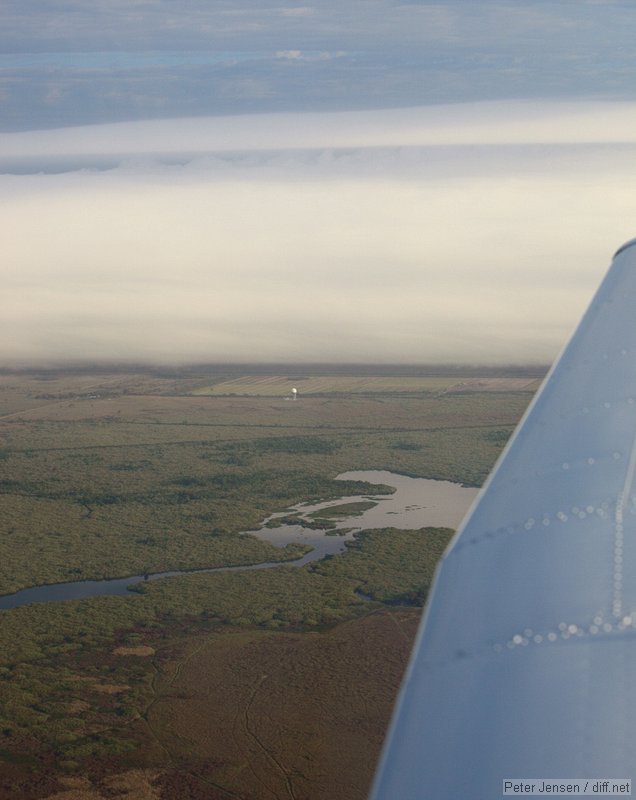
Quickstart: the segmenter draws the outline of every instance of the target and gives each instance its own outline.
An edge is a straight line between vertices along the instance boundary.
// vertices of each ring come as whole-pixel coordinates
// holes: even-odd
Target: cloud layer
[[[332,117],[299,119],[295,129],[286,115],[267,121],[260,141],[267,150],[246,149],[258,137],[247,125],[241,153],[223,151],[222,140],[211,138],[212,122],[190,123],[186,150],[205,140],[209,153],[176,161],[151,155],[169,149],[170,137],[162,124],[142,129],[71,131],[47,141],[48,153],[27,136],[20,151],[12,138],[0,139],[0,153],[6,161],[17,156],[40,160],[70,152],[96,153],[145,152],[113,169],[0,176],[0,223],[10,234],[4,248],[0,359],[6,363],[92,358],[165,361],[225,361],[508,362],[552,360],[590,298],[615,248],[634,235],[636,148],[629,106],[560,108],[535,106],[525,119],[516,106],[500,110],[509,125],[503,130],[490,106],[453,109],[461,124],[454,128],[446,116],[417,128],[412,122],[429,113],[412,111],[411,123],[390,116],[351,116],[339,127]],[[439,144],[455,130],[457,145]]]
[[[123,156],[130,155],[159,156],[167,154],[210,153],[246,151],[423,146],[548,144],[609,144],[636,143],[636,104],[625,102],[508,101],[471,103],[363,112],[266,114],[208,118],[161,120],[14,133],[0,133],[0,159],[10,168],[9,160],[17,158],[33,159],[45,169],[47,160],[58,157]]]

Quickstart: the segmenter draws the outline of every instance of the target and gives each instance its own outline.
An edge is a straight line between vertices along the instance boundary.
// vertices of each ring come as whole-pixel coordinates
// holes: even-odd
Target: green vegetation
[[[312,627],[330,624],[359,612],[362,602],[353,594],[354,582],[287,567],[273,570],[190,575],[143,584],[144,592],[140,596],[97,598],[74,602],[31,605],[0,613],[0,704],[6,717],[0,720],[0,731],[5,730],[6,748],[16,737],[34,735],[43,742],[70,756],[69,745],[84,739],[104,713],[104,696],[94,696],[94,680],[130,688],[116,697],[106,697],[113,710],[124,709],[106,720],[112,736],[131,715],[140,714],[149,698],[149,672],[125,661],[108,657],[119,631],[136,631],[137,640],[152,643],[160,631],[189,619],[205,629],[221,625],[258,626],[270,629]],[[66,705],[78,699],[90,705],[78,717],[65,714]]]
[[[327,520],[353,516],[360,516],[366,511],[376,506],[378,502],[372,501],[361,501],[357,502],[343,503],[314,511],[309,513],[308,516],[316,520],[325,519]]]
[[[426,595],[436,563],[451,534],[446,528],[409,531],[385,529],[360,534],[344,555],[301,568],[285,567],[261,571],[196,574],[144,583],[140,596],[96,598],[73,602],[30,605],[0,613],[0,707],[5,709],[0,725],[8,747],[15,737],[34,735],[70,758],[78,755],[76,742],[83,743],[95,724],[106,725],[111,737],[118,732],[125,738],[125,721],[141,714],[150,697],[151,672],[146,666],[108,656],[120,637],[128,644],[155,643],[163,632],[186,621],[205,630],[221,625],[302,630],[322,627],[367,612],[370,605],[359,597],[360,592],[382,602],[421,605]],[[129,687],[125,691],[104,697],[94,686],[99,680],[108,685]],[[89,705],[79,716],[68,715],[66,706],[78,700]]]
[[[402,530],[388,528],[362,532],[352,541],[347,543],[347,551],[343,556],[327,558],[311,567],[315,572],[325,576],[337,577],[356,582],[356,591],[380,602],[422,606],[426,599],[437,563],[449,541],[453,531],[445,528],[429,528],[418,530]]]
[[[338,441],[314,436],[285,436],[280,437],[261,439],[257,439],[250,443],[249,447],[259,453],[271,452],[293,454],[306,454],[310,453],[331,454],[335,452],[341,445]]]
[[[380,380],[381,373],[354,396],[327,397],[344,386],[346,375],[309,397],[310,377],[305,377],[297,403],[268,396],[224,397],[223,374],[176,376],[134,373],[49,373],[45,375],[0,375],[0,593],[9,593],[33,584],[286,560],[299,556],[300,545],[281,549],[241,532],[257,528],[266,517],[296,505],[389,491],[389,487],[333,479],[346,470],[385,469],[409,475],[480,485],[531,397],[531,392],[507,388],[451,391],[459,376],[433,376],[428,389],[407,390]],[[20,780],[38,780],[39,770],[88,770],[92,759],[113,758],[134,766],[137,749],[150,749],[147,717],[155,697],[156,677],[166,661],[201,635],[240,630],[315,632],[374,612],[385,604],[422,605],[436,564],[451,532],[444,529],[409,531],[385,529],[361,533],[342,555],[299,568],[283,565],[269,570],[193,574],[140,584],[135,595],[21,607],[0,613],[0,761]],[[334,518],[363,512],[375,503],[368,501],[331,505],[301,522],[291,510],[280,521],[326,528]],[[117,654],[119,648],[145,648],[153,655],[145,658]],[[165,756],[155,749],[148,763],[166,767]],[[12,796],[42,797],[20,791]]]
[[[304,518],[298,513],[275,518],[268,521],[265,525],[266,528],[271,528],[271,529],[289,525],[295,525],[304,528],[315,530],[320,530],[324,528],[325,524],[329,524],[325,519],[310,519]]]
[[[370,491],[368,486],[334,481],[334,476],[348,469],[388,469],[414,476],[452,480],[469,485],[480,485],[500,451],[501,441],[525,407],[530,394],[500,392],[406,398],[311,400],[290,404],[282,401],[125,394],[111,399],[65,401],[30,407],[31,399],[23,398],[30,410],[0,420],[4,456],[1,494],[3,534],[0,538],[0,593],[10,593],[26,586],[78,578],[101,578],[146,572],[254,563],[290,557],[267,543],[237,534],[255,528],[270,514],[300,502],[317,502]]]
[[[104,483],[89,492],[82,485],[73,487],[73,476],[83,483],[84,470],[74,473],[69,469],[69,485],[57,495],[44,485],[27,487],[21,484],[0,489],[6,534],[0,539],[0,592],[9,593],[30,585],[77,579],[96,579],[170,570],[247,564],[296,558],[296,550],[282,550],[253,537],[239,535],[241,531],[256,528],[268,514],[304,500],[318,501],[369,490],[369,485],[355,481],[345,482],[281,470],[232,472],[170,478],[171,461],[155,462],[155,482],[142,491],[120,476],[129,473],[103,472]],[[177,469],[181,471],[184,465],[178,462]]]
[[[508,429],[506,430],[494,430],[485,432],[484,436],[487,441],[492,442],[498,445],[503,447],[506,443],[510,437],[512,430]]]

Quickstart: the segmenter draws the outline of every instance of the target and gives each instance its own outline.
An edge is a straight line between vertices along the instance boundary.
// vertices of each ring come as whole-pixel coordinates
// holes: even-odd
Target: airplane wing
[[[425,616],[403,685],[371,797],[375,800],[492,800],[505,794],[503,781],[531,779],[538,797],[541,780],[568,781],[604,779],[621,782],[636,775],[636,238],[618,250],[605,279],[564,352],[551,371],[439,566]]]

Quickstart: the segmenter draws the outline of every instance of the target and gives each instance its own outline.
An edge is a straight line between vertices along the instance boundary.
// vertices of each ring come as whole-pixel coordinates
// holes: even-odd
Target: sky
[[[94,361],[179,363],[218,362],[550,363],[566,341],[619,245],[636,235],[636,5],[630,0],[392,2],[388,0],[325,0],[308,5],[260,0],[5,0],[0,11],[0,220],[3,236],[0,367]]]

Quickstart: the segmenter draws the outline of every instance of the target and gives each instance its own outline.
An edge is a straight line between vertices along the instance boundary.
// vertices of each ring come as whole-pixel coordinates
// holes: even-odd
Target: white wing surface
[[[618,251],[606,277],[569,344],[547,378],[439,566],[372,793],[372,800],[490,800],[501,797],[504,779],[636,779],[636,238]]]

